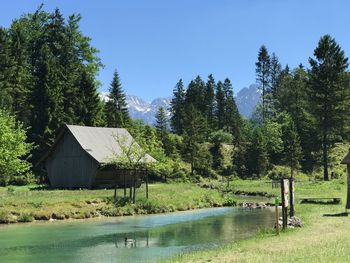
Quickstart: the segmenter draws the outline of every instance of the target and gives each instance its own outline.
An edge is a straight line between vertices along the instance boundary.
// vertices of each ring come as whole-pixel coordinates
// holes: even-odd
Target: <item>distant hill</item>
[[[155,121],[155,116],[158,108],[162,106],[166,111],[168,116],[170,116],[170,112],[169,112],[171,97],[161,98],[162,97],[157,98],[150,102],[148,102],[134,95],[126,95],[126,99],[130,116],[134,119],[139,119],[143,120],[146,124],[154,125]],[[248,118],[250,117],[259,101],[261,96],[257,84],[253,84],[248,87],[246,87],[240,90],[237,94],[235,98],[238,109],[240,114]],[[107,93],[101,93],[101,97],[105,100],[107,100]]]

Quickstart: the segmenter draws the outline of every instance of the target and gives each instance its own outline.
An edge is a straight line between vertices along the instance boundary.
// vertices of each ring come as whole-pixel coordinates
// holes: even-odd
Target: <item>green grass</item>
[[[323,204],[296,204],[296,215],[302,219],[305,227],[297,229],[291,229],[284,231],[278,236],[272,230],[268,231],[263,231],[253,238],[236,242],[211,250],[194,252],[176,256],[163,262],[265,262],[344,262],[350,262],[350,218],[345,216],[339,216],[345,211],[346,189],[345,178],[327,182],[304,182],[296,184],[296,198],[307,197],[342,197],[342,203],[337,205]],[[232,187],[237,190],[251,192],[256,190],[263,191],[273,194],[279,194],[278,189],[272,189],[271,185],[267,184],[262,181],[238,180],[234,180]],[[340,215],[338,216],[324,216],[326,215]]]
[[[54,219],[61,220],[71,218],[80,219],[101,216],[118,216],[138,214],[146,214],[179,211],[200,208],[218,206],[222,206],[226,199],[216,190],[207,190],[191,184],[178,184],[154,184],[149,186],[149,199],[145,199],[145,189],[142,187],[136,191],[136,203],[134,204],[122,198],[123,190],[118,189],[117,193],[118,197],[115,201],[113,196],[115,190],[37,190],[37,186],[5,187],[0,187],[0,222],[5,223],[28,222],[35,220],[45,220]]]

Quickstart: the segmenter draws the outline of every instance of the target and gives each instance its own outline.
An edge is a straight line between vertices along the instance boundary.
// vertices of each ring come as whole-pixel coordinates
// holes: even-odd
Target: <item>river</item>
[[[247,238],[253,235],[261,228],[272,228],[274,220],[274,211],[269,209],[213,208],[181,212],[142,216],[94,219],[83,221],[52,222],[21,224],[5,226],[0,226],[0,262],[85,262],[137,262],[154,261],[188,251],[213,248],[233,241]],[[126,243],[125,238],[129,239]]]

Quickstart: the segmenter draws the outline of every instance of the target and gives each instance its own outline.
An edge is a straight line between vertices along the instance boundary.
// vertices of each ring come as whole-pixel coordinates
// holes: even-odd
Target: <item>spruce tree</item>
[[[80,100],[79,102],[77,115],[79,124],[89,126],[96,126],[103,125],[102,109],[101,100],[98,93],[96,88],[96,84],[93,78],[84,70],[81,74],[79,89],[79,94]]]
[[[255,176],[259,178],[263,176],[265,173],[267,169],[268,165],[268,159],[266,139],[263,134],[260,128],[255,128],[252,136],[252,140],[250,145],[248,148],[247,156],[248,162],[247,164],[248,170],[249,175],[255,177]]]
[[[217,89],[215,97],[216,102],[215,106],[215,113],[217,121],[217,128],[220,129],[224,129],[225,123],[225,112],[226,104],[225,95],[223,89],[223,84],[220,80],[217,84]]]
[[[156,121],[155,125],[157,132],[158,139],[162,142],[163,146],[164,148],[165,146],[167,133],[168,127],[168,120],[166,114],[166,113],[163,107],[159,107],[156,114]]]
[[[237,141],[239,137],[240,129],[240,117],[237,106],[234,99],[232,86],[230,80],[226,78],[223,85],[223,91],[225,100],[224,107],[225,105],[224,112],[224,130],[232,134],[233,138]]]
[[[171,116],[170,123],[173,132],[180,135],[183,133],[183,124],[185,112],[185,92],[182,79],[180,79],[176,85],[173,91],[173,97],[170,103],[170,110],[172,114]]]
[[[127,107],[126,98],[120,80],[119,75],[117,71],[114,71],[113,79],[110,86],[108,98],[110,99],[106,103],[106,118],[108,127],[118,127],[120,128],[127,127],[130,122],[130,119]]]
[[[257,81],[260,85],[260,89],[262,94],[262,117],[264,123],[267,114],[268,108],[268,95],[270,91],[270,70],[271,64],[270,57],[268,53],[267,49],[263,44],[260,49],[258,55],[258,60],[256,63],[256,71]]]
[[[206,121],[202,114],[198,110],[194,105],[190,104],[187,107],[187,113],[185,118],[184,133],[183,135],[184,139],[183,148],[185,160],[189,162],[191,166],[191,174],[193,174],[195,170],[196,159],[200,154],[200,144],[205,141]]]
[[[211,73],[208,77],[208,79],[206,85],[205,97],[207,112],[208,131],[209,133],[215,129],[216,127],[215,108],[215,97],[216,85],[214,77],[213,77]]]
[[[281,114],[279,118],[283,120],[279,122],[281,122],[282,132],[282,137],[284,149],[283,150],[283,158],[285,165],[290,167],[291,175],[292,179],[294,176],[294,171],[299,168],[299,162],[302,156],[302,151],[300,143],[300,139],[298,134],[297,129],[291,117],[287,114]]]
[[[310,112],[314,118],[318,132],[319,144],[322,150],[322,158],[324,174],[324,180],[329,180],[328,168],[329,158],[329,151],[341,129],[341,120],[349,115],[349,101],[346,95],[344,98],[344,91],[349,93],[349,87],[344,87],[343,77],[348,66],[348,58],[346,58],[344,52],[334,38],[328,35],[321,37],[317,47],[314,52],[315,59],[311,58],[308,60],[311,66],[310,73]]]

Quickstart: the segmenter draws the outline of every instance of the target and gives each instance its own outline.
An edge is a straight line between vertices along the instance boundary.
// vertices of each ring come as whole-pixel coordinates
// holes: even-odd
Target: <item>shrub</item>
[[[23,213],[25,214],[21,214],[18,218],[18,222],[32,222],[34,219],[32,215],[31,214]]]
[[[236,206],[237,204],[237,202],[235,198],[231,196],[226,196],[223,202],[223,206]]]

